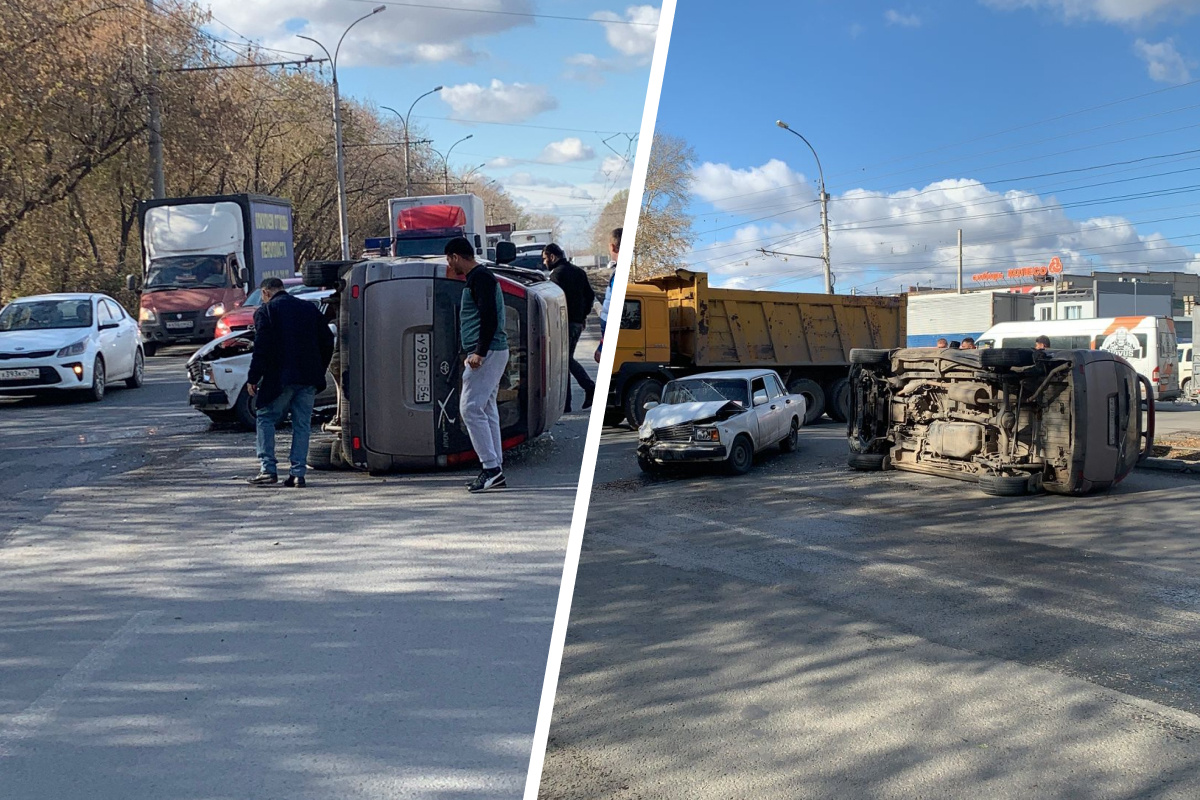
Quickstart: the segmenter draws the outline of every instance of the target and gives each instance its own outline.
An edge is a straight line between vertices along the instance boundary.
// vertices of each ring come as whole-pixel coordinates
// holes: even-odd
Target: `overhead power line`
[[[368,3],[372,5],[383,5],[451,12],[486,14],[493,15],[537,19],[545,19],[606,24],[617,24],[631,26],[657,28],[658,23],[652,23],[623,20],[606,20],[584,17],[498,10],[494,9],[482,9],[408,2],[401,2],[397,0],[350,0],[354,2]]]

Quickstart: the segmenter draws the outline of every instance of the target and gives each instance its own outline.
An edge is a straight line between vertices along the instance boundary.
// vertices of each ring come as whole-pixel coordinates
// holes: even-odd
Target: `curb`
[[[1190,462],[1158,457],[1149,457],[1137,464],[1136,468],[1191,475],[1200,475],[1200,462]]]

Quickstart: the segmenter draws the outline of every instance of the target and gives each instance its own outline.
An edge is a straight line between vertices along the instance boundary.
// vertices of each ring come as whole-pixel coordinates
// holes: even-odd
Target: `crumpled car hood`
[[[654,429],[692,422],[712,419],[720,415],[726,418],[745,411],[740,405],[731,401],[709,401],[705,402],[694,402],[657,406],[647,411],[643,428],[648,427]]]

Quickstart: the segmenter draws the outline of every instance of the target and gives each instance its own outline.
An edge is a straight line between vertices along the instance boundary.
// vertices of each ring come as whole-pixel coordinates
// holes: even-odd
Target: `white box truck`
[[[461,236],[471,241],[480,260],[486,257],[487,237],[484,204],[481,198],[470,194],[392,198],[388,203],[389,217],[390,255],[398,257],[429,255],[443,256],[445,244],[451,239]]]

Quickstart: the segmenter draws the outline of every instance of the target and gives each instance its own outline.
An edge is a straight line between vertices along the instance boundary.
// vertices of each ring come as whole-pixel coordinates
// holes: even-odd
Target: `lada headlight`
[[[720,442],[719,432],[716,427],[708,426],[698,426],[693,429],[692,441],[703,442]]]

